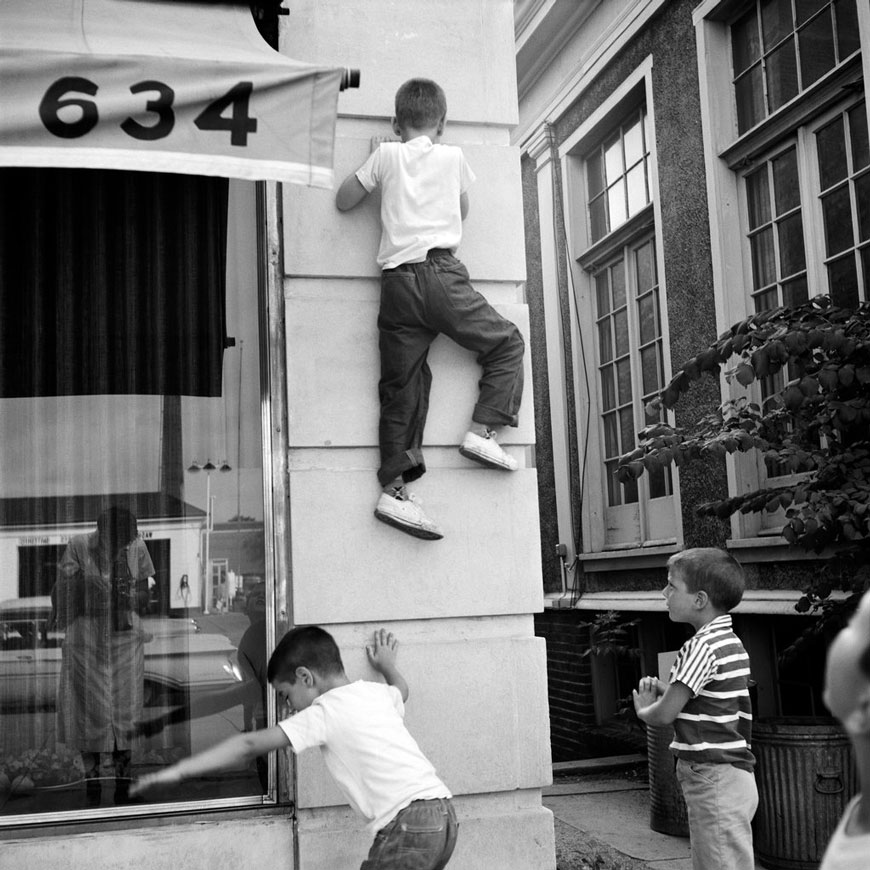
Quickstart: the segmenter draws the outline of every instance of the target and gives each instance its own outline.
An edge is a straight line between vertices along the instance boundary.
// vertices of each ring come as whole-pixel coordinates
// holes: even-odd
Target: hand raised
[[[397,654],[398,641],[393,634],[382,628],[374,632],[372,643],[366,646],[366,650],[368,658],[373,667],[380,672],[395,665]]]

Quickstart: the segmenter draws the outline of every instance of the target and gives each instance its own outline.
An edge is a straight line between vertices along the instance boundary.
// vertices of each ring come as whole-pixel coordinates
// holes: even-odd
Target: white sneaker
[[[462,443],[459,448],[459,452],[467,458],[486,466],[507,471],[515,471],[518,466],[517,461],[507,454],[498,444],[496,440],[496,433],[487,428],[485,436],[478,435],[470,431],[466,433]]]
[[[411,535],[420,538],[430,540],[437,540],[443,538],[443,534],[435,522],[430,519],[424,512],[420,502],[414,494],[409,493],[403,487],[395,491],[395,496],[382,491],[379,499],[374,514],[377,519]]]

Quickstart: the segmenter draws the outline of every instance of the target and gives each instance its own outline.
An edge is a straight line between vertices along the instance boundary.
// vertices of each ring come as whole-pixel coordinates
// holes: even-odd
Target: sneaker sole
[[[443,534],[416,526],[408,525],[393,517],[375,510],[374,515],[377,519],[412,536],[426,540],[439,540],[443,538]]]
[[[486,467],[504,471],[516,471],[515,467],[504,465],[461,445],[458,449],[461,455],[477,463]]]

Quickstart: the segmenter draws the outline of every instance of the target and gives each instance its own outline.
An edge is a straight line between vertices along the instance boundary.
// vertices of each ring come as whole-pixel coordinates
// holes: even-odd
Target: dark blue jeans
[[[449,799],[417,800],[399,812],[391,822],[378,832],[368,856],[359,870],[441,870],[447,865],[456,844],[458,825],[452,804]]]
[[[400,476],[407,482],[420,478],[425,471],[421,445],[428,410],[431,374],[427,361],[430,344],[441,332],[464,348],[474,351],[483,370],[478,386],[480,391],[471,419],[491,427],[516,424],[523,388],[524,341],[517,327],[498,313],[471,285],[465,266],[447,250],[435,249],[420,263],[407,264],[382,272],[380,309],[378,319],[381,374],[379,385],[380,411],[379,437],[381,464],[377,477],[383,486]]]

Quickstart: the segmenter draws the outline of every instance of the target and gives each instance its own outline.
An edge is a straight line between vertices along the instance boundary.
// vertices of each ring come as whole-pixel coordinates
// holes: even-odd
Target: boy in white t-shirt
[[[866,870],[870,865],[870,766],[870,591],[866,591],[855,613],[846,627],[841,630],[831,644],[827,656],[824,697],[825,704],[841,723],[851,741],[862,791],[849,802],[823,856],[819,870]]]
[[[446,122],[446,99],[442,88],[429,79],[410,79],[396,93],[393,129],[401,142],[382,142],[359,169],[345,178],[336,196],[336,207],[343,212],[354,207],[370,193],[379,190],[382,231],[377,260],[383,271],[378,321],[381,374],[379,384],[380,414],[379,430],[380,464],[378,475],[382,490],[375,512],[377,518],[419,538],[435,540],[444,536],[404,485],[418,479],[426,470],[421,447],[428,408],[431,377],[427,357],[430,344],[440,332],[475,353],[483,370],[470,426],[459,449],[464,456],[488,467],[512,471],[518,464],[496,441],[497,428],[516,425],[523,387],[524,340],[515,325],[498,314],[470,284],[467,270],[454,255],[462,237],[462,223],[468,212],[468,190],[475,177],[459,147],[439,143]]]
[[[350,804],[369,821],[368,829],[377,836],[360,870],[405,870],[408,851],[414,852],[417,870],[441,870],[447,865],[456,843],[458,825],[449,792],[403,723],[404,705],[409,693],[407,682],[396,667],[397,639],[383,629],[375,632],[372,644],[366,647],[369,662],[387,683],[347,679],[339,650],[332,636],[317,625],[293,628],[281,639],[269,661],[266,677],[293,714],[275,726],[257,731],[240,733],[207,750],[138,780],[130,792],[131,796],[159,785],[173,784],[217,770],[239,766],[273,750],[290,748],[296,753],[319,746],[326,765]]]

